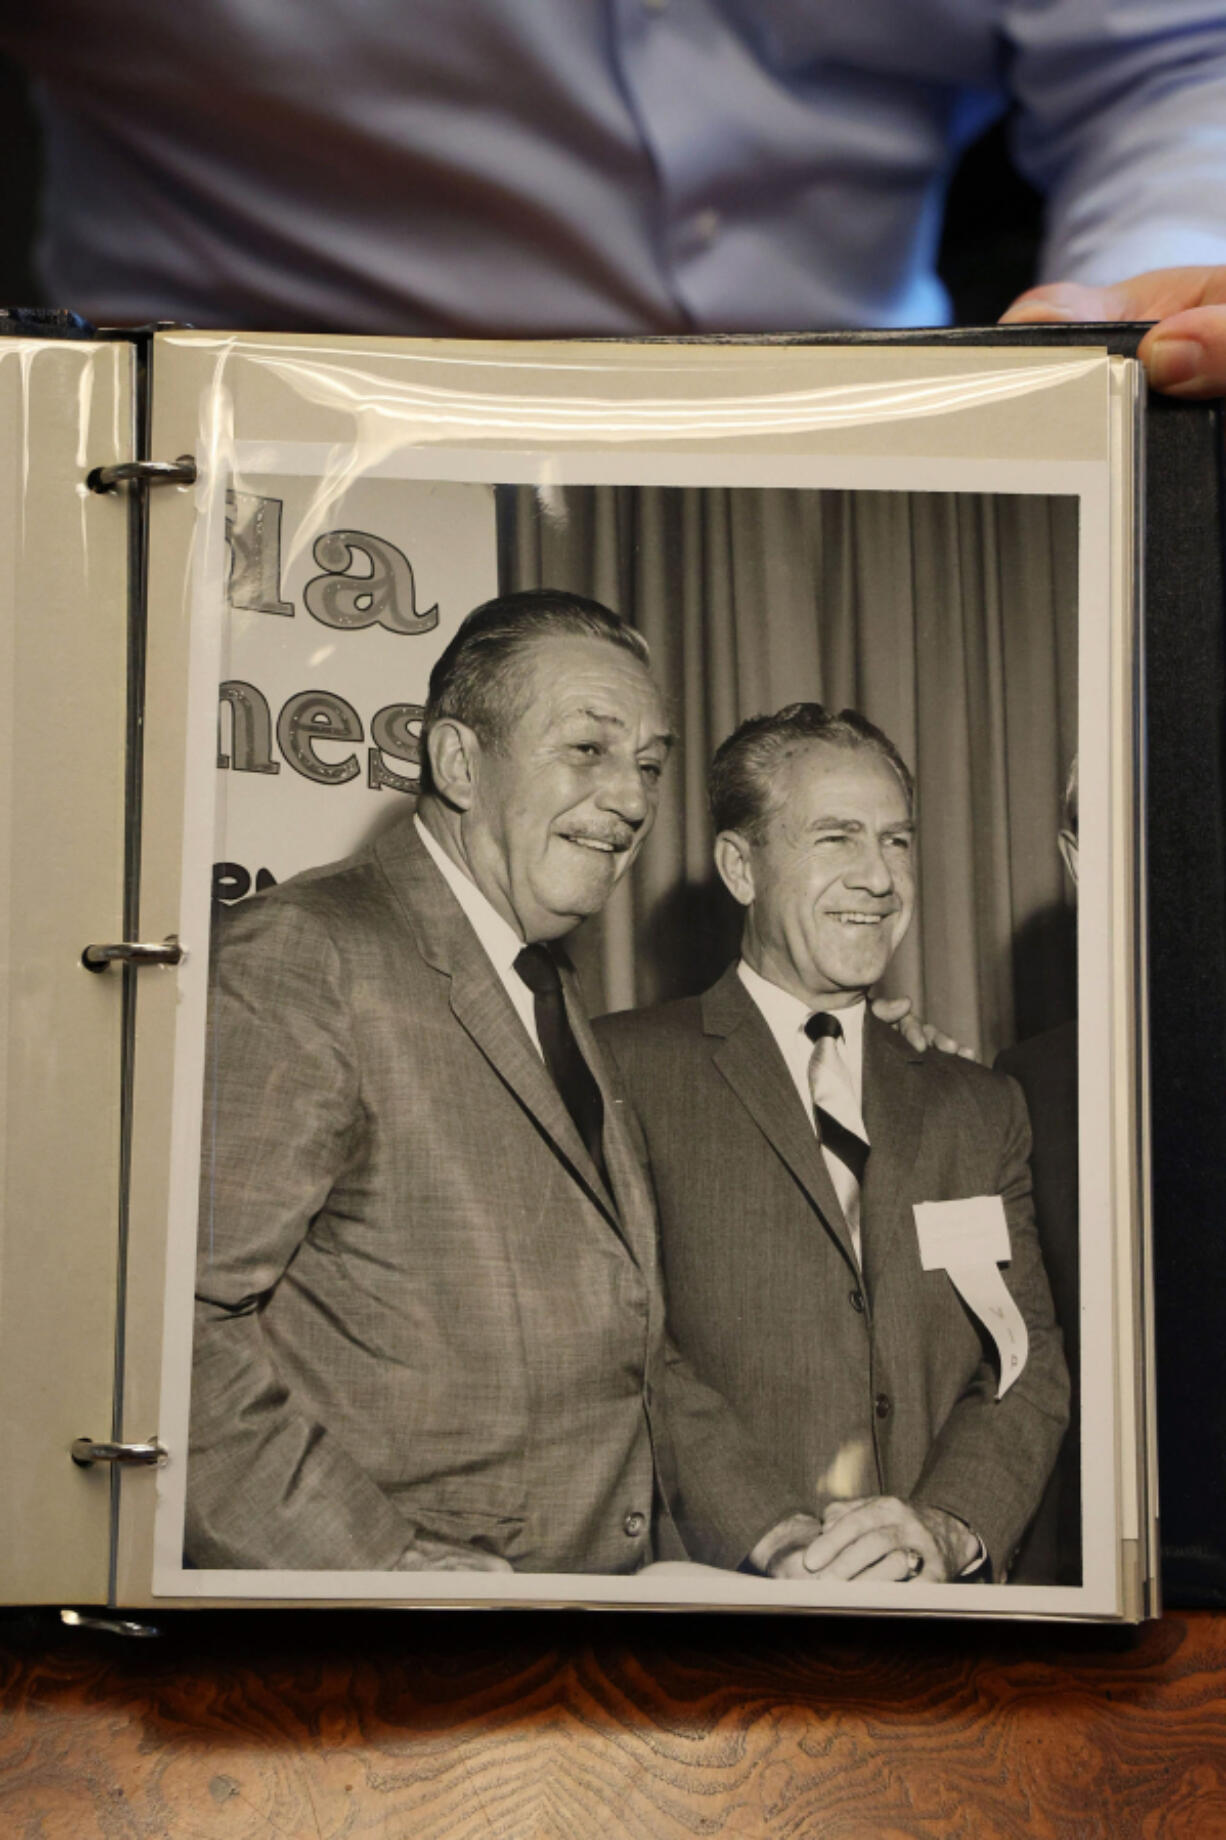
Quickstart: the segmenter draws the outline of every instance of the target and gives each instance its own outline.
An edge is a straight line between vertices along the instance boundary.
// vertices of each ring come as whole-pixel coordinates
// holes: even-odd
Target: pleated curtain
[[[597,597],[629,619],[648,640],[681,745],[668,771],[655,831],[631,877],[602,916],[582,929],[572,945],[593,1011],[632,1007],[695,992],[714,979],[735,953],[741,915],[713,872],[704,774],[714,747],[743,719],[800,699],[859,709],[891,736],[916,773],[919,827],[917,921],[891,968],[887,992],[910,994],[919,1012],[986,1056],[1075,1012],[1074,925],[1056,844],[1062,789],[1076,746],[1078,532],[1076,499],[1024,495],[631,487],[507,487],[498,493],[502,587],[559,586]]]

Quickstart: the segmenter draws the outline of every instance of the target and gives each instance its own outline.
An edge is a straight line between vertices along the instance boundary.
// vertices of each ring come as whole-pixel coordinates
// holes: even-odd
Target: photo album
[[[1218,774],[1201,732],[1221,703],[1220,659],[1190,669],[1149,630],[1219,631],[1206,580],[1153,514],[1155,487],[1189,507],[1221,483],[1203,470],[1205,410],[1160,429],[1125,341],[952,337],[494,343],[169,330],[0,341],[5,699],[0,755],[6,1044],[0,1062],[1,1600],[151,1615],[212,1605],[579,1606],[1138,1621],[1160,1610],[1159,1459],[1194,1436],[1193,1351],[1166,1366],[1164,1299],[1195,1283],[1197,1118],[1223,1094],[1189,1098],[1169,1184],[1161,1158],[1172,1032],[1224,1001],[1205,876],[1189,907],[1147,852],[1190,829],[1221,863]],[[1171,1561],[1197,1600],[1196,1515],[1216,1485],[1210,1460]],[[1193,738],[1205,780],[1164,751],[1167,730]],[[1164,1194],[1182,1234],[1165,1278]]]

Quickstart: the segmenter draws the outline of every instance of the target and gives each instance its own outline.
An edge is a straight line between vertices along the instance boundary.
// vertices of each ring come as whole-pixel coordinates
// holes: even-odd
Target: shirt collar
[[[523,948],[524,941],[495,908],[468,873],[447,854],[415,813],[413,821],[418,834],[431,858],[464,912],[492,964],[504,979],[513,969],[515,959]]]
[[[803,1033],[805,1023],[815,1011],[824,1009],[837,1016],[842,1027],[847,1054],[856,1066],[860,1064],[867,1003],[864,997],[845,1007],[835,1009],[828,1004],[813,1004],[799,998],[763,977],[742,958],[738,966],[738,976],[764,1016],[776,1039],[783,1039]]]

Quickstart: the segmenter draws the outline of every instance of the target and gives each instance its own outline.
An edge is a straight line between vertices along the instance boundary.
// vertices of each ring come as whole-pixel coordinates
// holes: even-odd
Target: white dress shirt
[[[764,978],[742,959],[737,967],[739,977],[765,1019],[782,1054],[807,1116],[816,1131],[809,1079],[809,1067],[814,1045],[805,1032],[805,1024],[817,1010],[827,1009],[839,1019],[844,1034],[833,1043],[859,1114],[862,1104],[863,1035],[867,1004],[864,998],[838,1010],[830,1005],[806,1003]],[[845,1117],[840,1120],[869,1142],[861,1114],[858,1119]]]
[[[843,1034],[830,1040],[847,1089],[835,1111],[841,1123],[869,1142],[862,1115],[863,1036],[866,1005],[864,998],[842,1008],[807,1003],[764,978],[742,959],[737,967],[739,977],[764,1018],[781,1053],[815,1135],[817,1130],[809,1071],[815,1048],[804,1027],[816,1010],[826,1008],[839,1019]],[[823,1142],[822,1153],[837,1193],[842,1197],[847,1174],[846,1167]],[[859,1220],[849,1216],[848,1223],[857,1259],[861,1258]]]
[[[514,961],[526,943],[497,911],[470,876],[451,859],[415,814],[413,821],[419,836],[464,912],[539,1054],[541,1050],[536,1024],[534,994],[514,969]]]

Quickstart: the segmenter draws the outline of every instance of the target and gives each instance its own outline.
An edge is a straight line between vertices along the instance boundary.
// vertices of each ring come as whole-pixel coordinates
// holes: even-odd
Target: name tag
[[[944,1270],[964,1302],[991,1334],[999,1355],[1000,1375],[997,1397],[1001,1399],[1024,1370],[1028,1356],[1028,1333],[1023,1319],[998,1267],[1012,1256],[1002,1197],[994,1195],[914,1205],[914,1212],[922,1267],[925,1271]]]

